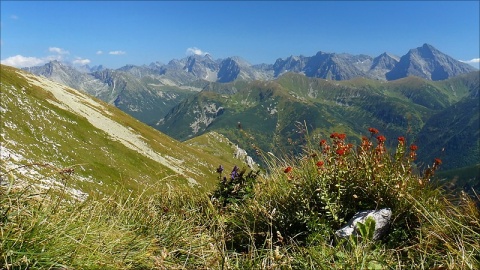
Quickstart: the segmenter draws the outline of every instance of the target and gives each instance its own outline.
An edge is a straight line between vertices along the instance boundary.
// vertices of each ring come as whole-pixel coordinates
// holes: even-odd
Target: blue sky
[[[274,63],[276,59],[296,55],[312,56],[319,51],[370,55],[374,57],[384,52],[402,56],[412,49],[428,43],[456,59],[466,61],[478,68],[478,60],[480,52],[479,1],[406,1],[402,2],[378,1],[367,2],[363,1],[291,1],[265,1],[261,2],[249,1],[131,1],[50,1],[1,1],[1,63],[20,67],[36,65],[55,59],[77,64],[102,65],[111,68],[118,68],[127,64],[142,65],[157,61],[165,63],[173,59],[183,58],[192,53],[210,53],[215,59],[233,56],[240,56],[252,64],[265,63]]]

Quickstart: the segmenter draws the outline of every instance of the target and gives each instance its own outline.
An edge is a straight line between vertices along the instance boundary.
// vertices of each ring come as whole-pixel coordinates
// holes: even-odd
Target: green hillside
[[[226,161],[188,146],[158,132],[112,106],[75,90],[29,74],[23,71],[1,65],[1,140],[2,176],[13,172],[20,186],[29,184],[27,179],[40,188],[65,188],[82,198],[92,194],[117,192],[117,191],[154,193],[158,190],[167,189],[172,186],[185,187],[192,186],[204,190],[211,189],[216,180],[215,168],[220,164],[233,167],[232,159]],[[63,182],[67,173],[69,179],[67,183]]]
[[[185,140],[209,131],[217,131],[248,150],[251,155],[257,147],[264,151],[270,151],[277,154],[294,152],[299,153],[304,143],[305,134],[298,130],[298,124],[307,123],[309,138],[326,137],[333,131],[353,133],[353,139],[358,142],[369,126],[383,130],[383,135],[392,138],[405,135],[410,143],[414,143],[419,133],[431,117],[460,101],[472,91],[478,71],[449,80],[434,82],[412,77],[389,82],[384,82],[360,78],[347,81],[330,81],[322,79],[309,78],[299,74],[289,73],[283,75],[274,81],[241,82],[224,84],[212,83],[201,92],[186,99],[173,109],[155,127],[176,139]],[[397,140],[388,140],[387,145],[394,145]]]
[[[196,124],[189,127],[201,134],[181,143],[138,121],[114,107],[75,90],[6,66],[1,66],[0,269],[477,269],[480,265],[480,216],[476,202],[462,192],[458,198],[431,184],[431,177],[442,164],[436,159],[431,169],[418,172],[414,163],[416,150],[395,137],[386,137],[387,141],[396,141],[391,148],[385,143],[385,137],[373,134],[356,145],[357,135],[329,133],[353,131],[363,125],[354,121],[354,113],[370,113],[363,107],[372,96],[403,109],[402,103],[382,97],[380,85],[374,92],[342,86],[328,98],[310,100],[299,92],[295,94],[278,82],[256,82],[230,95],[204,91],[198,97],[205,103],[191,111],[195,115]],[[376,225],[369,220],[358,226],[358,235],[342,238],[335,234],[358,210],[390,208],[392,215],[386,235],[379,241],[372,239]],[[298,153],[286,152],[282,155],[267,154],[265,170],[246,170],[244,151],[220,132],[226,133],[246,143],[260,154],[264,153],[258,146],[266,147],[286,141],[288,151],[300,149]],[[379,123],[396,115],[394,110],[370,116]],[[327,130],[310,129],[306,122],[328,126]],[[273,136],[254,129],[275,128]],[[341,117],[352,120],[352,127],[347,127]],[[215,127],[219,132],[205,132],[203,124],[208,129]],[[419,113],[416,118],[423,123],[425,116]],[[470,181],[472,188],[479,186]],[[231,170],[235,164],[241,168]]]

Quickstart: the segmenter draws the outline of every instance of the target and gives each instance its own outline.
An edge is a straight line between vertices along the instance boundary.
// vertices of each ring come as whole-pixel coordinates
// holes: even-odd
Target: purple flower
[[[217,173],[221,174],[222,173],[224,169],[222,165],[218,165],[220,166],[216,169]]]
[[[239,168],[235,165],[230,175],[231,176],[231,180],[232,179],[236,178],[239,174],[238,173]]]

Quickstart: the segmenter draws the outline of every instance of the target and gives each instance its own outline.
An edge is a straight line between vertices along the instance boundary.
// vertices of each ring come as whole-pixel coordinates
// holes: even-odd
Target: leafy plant
[[[356,225],[358,229],[359,233],[362,238],[363,239],[367,239],[365,240],[369,241],[373,240],[375,228],[375,221],[372,217],[368,217],[365,221],[365,223],[359,222]]]
[[[230,204],[237,204],[241,203],[250,198],[253,197],[254,193],[253,186],[258,176],[260,171],[251,171],[247,174],[245,174],[246,170],[244,169],[241,170],[235,165],[230,174],[228,178],[222,175],[224,169],[221,164],[217,169],[218,176],[219,182],[217,187],[213,193],[212,200],[214,203],[221,207],[225,207]]]

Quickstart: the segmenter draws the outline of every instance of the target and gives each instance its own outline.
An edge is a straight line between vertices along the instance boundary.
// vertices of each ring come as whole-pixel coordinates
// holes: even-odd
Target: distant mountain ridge
[[[313,56],[292,56],[285,58],[279,58],[272,64],[252,65],[240,57],[228,57],[224,59],[214,59],[210,54],[200,55],[191,55],[182,59],[173,59],[167,64],[156,62],[141,66],[127,65],[115,70],[128,72],[138,78],[148,75],[153,76],[169,84],[178,86],[191,83],[198,80],[227,83],[238,79],[247,80],[272,80],[287,72],[301,73],[309,77],[337,80],[346,80],[361,77],[386,81],[399,79],[410,76],[416,76],[434,81],[447,79],[476,70],[474,67],[454,59],[428,44],[424,44],[420,47],[412,49],[405,55],[400,57],[386,53],[373,57],[366,55],[354,55],[346,53],[329,53],[320,51]],[[24,69],[38,75],[42,75],[62,83],[53,69],[49,72],[41,72],[38,67]],[[91,68],[87,66],[76,69],[82,73],[91,73],[106,70],[100,65]],[[51,63],[47,63],[45,67],[53,65]]]
[[[75,67],[56,61],[50,62],[42,66],[32,67],[23,69],[35,74],[48,78],[56,82],[81,90],[116,106],[145,123],[152,125],[158,120],[158,115],[163,116],[184,99],[207,87],[212,87],[211,82],[226,83],[236,81],[273,80],[288,72],[298,73],[309,77],[340,81],[361,78],[375,79],[380,81],[395,80],[411,76],[415,76],[429,80],[443,80],[476,70],[476,69],[449,56],[439,51],[429,44],[411,50],[401,58],[387,53],[382,54],[374,58],[367,55],[357,55],[320,52],[313,56],[291,56],[284,59],[280,58],[273,64],[252,65],[240,57],[230,57],[223,59],[214,59],[210,54],[200,55],[191,55],[182,59],[174,59],[165,64],[158,62],[140,66],[132,65],[126,65],[117,69],[105,69],[102,65],[91,67],[87,66]],[[233,89],[223,89],[227,92],[236,91]]]

